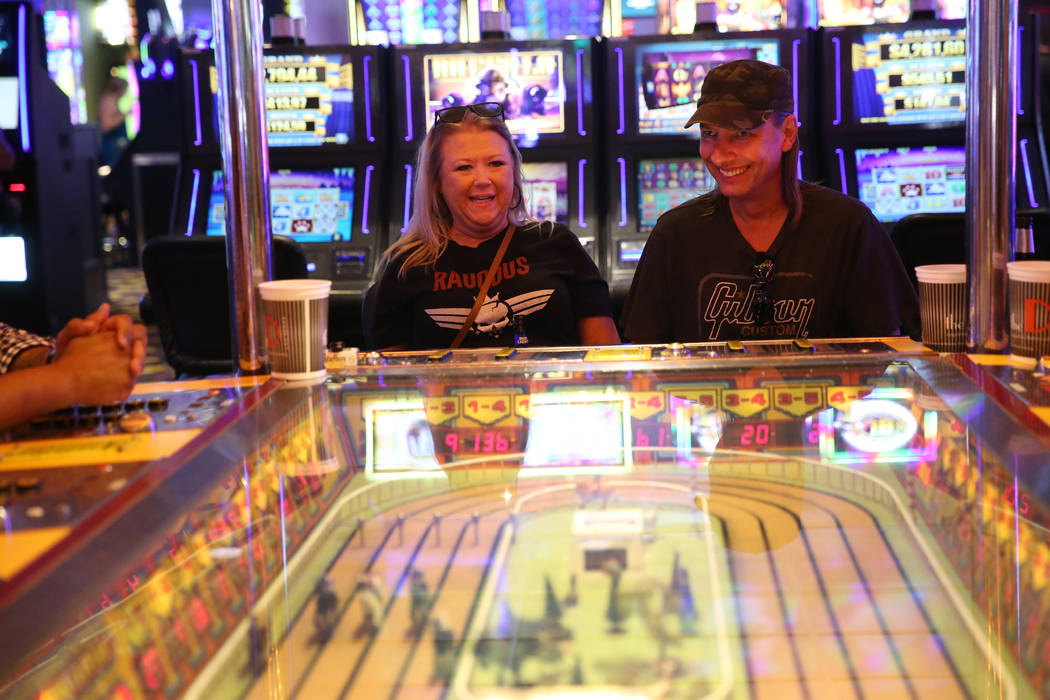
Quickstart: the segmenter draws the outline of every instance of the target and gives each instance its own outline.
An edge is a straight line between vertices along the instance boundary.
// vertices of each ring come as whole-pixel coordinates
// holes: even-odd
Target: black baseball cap
[[[707,123],[724,128],[737,129],[757,129],[775,112],[794,112],[794,105],[791,75],[786,68],[751,59],[741,59],[718,65],[708,73],[703,82],[696,111],[683,128],[687,128],[697,123]]]

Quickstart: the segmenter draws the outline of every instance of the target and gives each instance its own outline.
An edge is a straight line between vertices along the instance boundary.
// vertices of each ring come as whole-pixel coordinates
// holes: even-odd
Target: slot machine
[[[692,34],[696,21],[696,2],[660,2],[656,0],[615,0],[614,4],[616,12],[612,24],[612,36],[635,36],[665,34]],[[788,0],[711,0],[716,7],[716,23],[719,32],[756,31],[777,29],[802,25],[790,16],[794,4]]]
[[[454,43],[479,40],[478,3],[458,0],[423,0],[411,3],[402,3],[397,0],[349,0],[347,7],[351,43],[362,45],[404,45]]]
[[[0,173],[0,320],[42,334],[56,332],[72,317],[86,315],[106,299],[105,273],[101,258],[99,195],[94,129],[71,124],[70,100],[48,75],[42,18],[28,2],[7,2],[0,4],[0,131],[15,160],[12,169]]]
[[[909,214],[964,212],[966,207],[965,137],[966,97],[966,24],[964,20],[928,20],[901,24],[825,28],[823,40],[824,83],[829,86],[822,113],[826,144],[823,155],[828,185],[862,200],[887,227]],[[1019,26],[1017,96],[1016,206],[1019,213],[1047,209],[1050,196],[1038,98],[1038,16],[1032,16]]]
[[[814,129],[811,81],[805,79],[813,65],[811,29],[729,33],[703,33],[686,36],[619,37],[608,40],[605,96],[607,172],[603,185],[609,194],[605,215],[605,263],[616,307],[622,305],[647,238],[661,213],[714,188],[715,183],[699,156],[699,128],[683,129],[694,110],[705,75],[712,67],[734,60],[751,58],[786,67],[794,77],[795,116],[800,126],[800,177],[811,181],[819,177],[818,161],[814,156]]]
[[[380,106],[384,104],[385,51],[384,47],[321,46],[272,46],[263,50],[270,168],[271,232],[298,240],[305,250],[309,276],[333,280],[330,325],[334,338],[357,331],[361,297],[386,239],[384,184],[387,180],[387,130]],[[172,232],[177,235],[224,235],[226,230],[224,187],[218,138],[217,75],[211,51],[186,51],[183,56],[185,101],[190,107],[184,143],[179,192],[173,213]]]
[[[505,103],[505,119],[524,160],[526,205],[532,218],[566,224],[601,268],[598,231],[600,224],[597,201],[598,148],[593,108],[595,85],[593,64],[598,43],[589,39],[520,41],[493,40],[477,44],[397,48],[394,52],[393,69],[396,164],[392,170],[391,243],[407,229],[410,217],[416,153],[438,109],[493,100]]]

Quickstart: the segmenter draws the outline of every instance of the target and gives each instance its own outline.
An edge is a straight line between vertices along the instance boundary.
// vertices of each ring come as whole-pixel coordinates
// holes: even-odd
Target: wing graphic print
[[[515,316],[523,316],[531,314],[544,308],[553,294],[555,290],[551,289],[546,289],[542,290],[537,290],[519,295],[511,298],[506,301]]]
[[[444,308],[426,309],[426,312],[439,327],[453,329],[459,329],[463,324],[470,312],[471,308],[459,307],[448,307]]]

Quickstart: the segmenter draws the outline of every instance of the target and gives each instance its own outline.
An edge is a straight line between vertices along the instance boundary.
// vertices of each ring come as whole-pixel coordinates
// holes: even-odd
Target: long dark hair
[[[788,209],[788,219],[790,228],[795,228],[801,219],[803,206],[800,181],[798,175],[799,154],[800,148],[797,131],[793,146],[788,151],[783,153],[780,165],[780,184],[781,196]],[[716,187],[699,198],[700,210],[701,215],[706,216],[712,214],[722,206],[727,200],[726,196]],[[780,128],[791,113],[787,112],[774,112],[771,118],[775,126]]]

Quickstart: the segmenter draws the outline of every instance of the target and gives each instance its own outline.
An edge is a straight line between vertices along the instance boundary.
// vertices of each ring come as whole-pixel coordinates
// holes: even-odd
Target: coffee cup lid
[[[1050,283],[1050,261],[1038,260],[1031,260],[1027,261],[1015,261],[1007,263],[1007,271],[1009,279],[1026,282],[1033,282]]]
[[[929,265],[919,266],[915,268],[916,276],[918,281],[928,283],[961,283],[966,281],[966,276],[967,268],[965,264],[938,264],[934,265]]]
[[[288,279],[262,282],[258,286],[262,298],[271,301],[282,301],[326,298],[330,292],[332,284],[331,280],[313,279]]]

